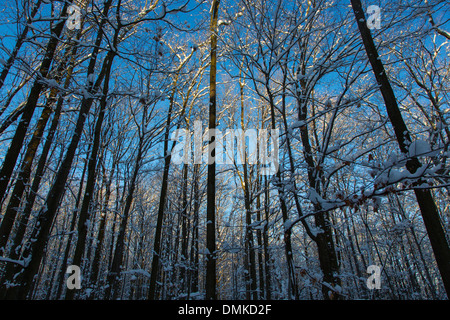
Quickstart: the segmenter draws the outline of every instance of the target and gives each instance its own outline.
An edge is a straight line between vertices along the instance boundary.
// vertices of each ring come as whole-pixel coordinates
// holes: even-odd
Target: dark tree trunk
[[[25,198],[25,207],[20,218],[20,222],[17,229],[14,239],[13,249],[11,252],[11,259],[18,259],[23,243],[23,239],[28,222],[37,194],[47,161],[47,158],[51,148],[56,131],[57,130],[64,100],[62,96],[58,98],[58,99],[49,131],[46,138],[37,166],[35,170],[33,182],[27,196]],[[67,75],[64,85],[64,89],[68,87],[72,78],[76,52],[78,47],[74,45],[70,55],[71,59],[68,70],[66,71]],[[14,266],[8,266],[7,275],[12,276],[12,272],[14,271]],[[80,37],[79,33],[76,37]]]
[[[136,182],[140,167],[143,154],[143,141],[141,140],[139,144],[138,151],[133,172],[131,179],[123,213],[122,214],[122,220],[120,224],[119,231],[116,242],[116,246],[110,269],[107,278],[108,287],[105,293],[105,299],[117,299],[119,292],[120,277],[122,269],[122,265],[124,253],[126,230],[130,211],[133,200],[133,196],[136,185]]]
[[[114,174],[114,170],[117,162],[113,162],[109,180],[106,182],[106,172],[103,172],[103,176],[105,187],[106,188],[105,193],[103,205],[100,219],[99,228],[93,262],[92,263],[92,269],[89,277],[89,283],[95,287],[97,287],[98,276],[100,269],[100,261],[104,240],[105,239],[106,223],[108,212],[108,206],[111,194],[111,188],[112,178]]]
[[[271,273],[271,261],[269,251],[269,237],[268,233],[269,221],[269,212],[270,214],[269,200],[270,196],[269,195],[270,191],[269,186],[269,182],[267,177],[265,177],[265,189],[264,202],[265,224],[263,230],[264,255],[265,277],[266,299],[269,300],[272,298]]]
[[[209,142],[208,151],[207,195],[206,236],[206,246],[207,250],[206,259],[206,278],[205,280],[206,300],[213,300],[217,299],[216,286],[216,236],[215,231],[216,219],[215,214],[216,210],[215,205],[216,190],[215,179],[216,170],[215,161],[215,152],[213,145],[215,142],[215,137],[211,137]],[[218,11],[220,0],[213,0],[211,11],[212,14],[210,28],[211,53],[210,72],[210,89],[209,116],[209,130],[215,130],[216,126],[216,86],[217,54]],[[214,161],[209,160],[214,159]]]
[[[316,235],[312,235],[310,231],[307,229],[308,234],[317,246],[320,267],[323,274],[323,279],[322,292],[324,299],[329,300],[342,299],[343,297],[338,293],[341,282],[339,275],[339,266],[334,243],[332,228],[328,212],[322,212],[322,208],[320,204],[314,204],[314,210],[317,212],[314,217],[316,226],[321,232]],[[300,87],[297,88],[298,120],[304,122],[305,124],[300,127],[300,135],[303,147],[303,153],[307,167],[307,172],[309,187],[314,191],[319,194],[321,193],[321,186],[320,169],[313,157],[313,153],[310,141],[309,130],[306,122],[307,116],[307,97],[308,93],[307,86],[305,79],[306,71],[306,66],[303,62],[298,71],[301,73]],[[306,44],[300,44],[301,49],[306,50]]]
[[[77,239],[74,256],[72,263],[73,265],[82,266],[81,260],[85,250],[87,235],[87,222],[91,216],[89,211],[91,206],[97,174],[97,167],[98,155],[100,144],[100,140],[102,132],[102,126],[105,114],[107,103],[107,99],[109,88],[110,73],[108,69],[105,77],[102,96],[100,103],[100,109],[95,126],[94,133],[94,139],[88,163],[88,172],[84,198],[83,199],[79,214],[77,231]],[[67,291],[66,295],[66,299],[70,300],[74,298],[75,294],[75,289]],[[111,57],[112,60],[115,57]]]
[[[169,137],[171,124],[173,105],[174,107],[175,90],[178,74],[173,84],[174,86],[170,100],[169,107],[164,136],[164,148],[163,152],[164,156],[164,165],[161,189],[159,203],[156,228],[155,232],[152,261],[148,294],[148,300],[154,300],[156,296],[156,282],[159,272],[159,265],[162,227],[164,216],[164,211],[167,200],[168,178],[171,160],[171,153],[169,150]],[[175,145],[175,141],[172,145],[172,150]]]
[[[188,242],[190,226],[189,225],[190,220],[188,216],[188,202],[187,197],[188,181],[188,165],[184,163],[182,172],[183,176],[182,189],[182,195],[181,199],[182,204],[181,213],[181,259],[180,257],[181,263],[179,277],[180,288],[184,294],[186,291],[188,283],[186,279],[187,279],[188,249]]]
[[[31,170],[33,161],[49,118],[52,111],[52,107],[53,101],[48,101],[47,104],[42,113],[32,137],[27,147],[27,149],[20,167],[20,171],[17,180],[11,193],[11,196],[6,210],[0,225],[0,248],[4,248],[4,253],[6,253],[6,246],[19,209],[22,197],[31,175]]]
[[[193,292],[197,293],[199,289],[199,219],[200,199],[199,186],[200,164],[194,164],[193,201],[193,226],[191,246],[190,255],[190,270],[189,275],[190,279],[189,288],[189,292]]]
[[[72,240],[76,225],[78,215],[79,205],[81,200],[84,182],[84,178],[87,170],[88,165],[88,161],[86,159],[83,168],[83,170],[80,181],[80,185],[77,196],[74,210],[73,211],[71,222],[69,227],[70,233],[66,242],[66,247],[64,251],[61,267],[58,279],[58,286],[56,294],[56,298],[60,298],[63,290],[64,285],[63,280],[66,273],[67,268],[68,264],[70,250],[72,246]]]
[[[28,245],[24,252],[24,258],[29,259],[29,263],[24,269],[22,275],[21,288],[17,298],[24,299],[27,295],[31,294],[30,290],[32,286],[33,280],[38,271],[48,239],[50,229],[65,191],[65,186],[72,164],[79,141],[80,141],[84,124],[93,101],[93,96],[83,99],[81,105],[73,137],[70,143],[63,161],[57,173],[44,205],[39,212],[37,216],[37,224],[33,230],[31,238],[37,240]],[[112,60],[109,53],[105,58],[104,63],[96,82],[94,85],[89,85],[88,92],[92,93],[97,91],[106,73],[111,71]]]
[[[258,280],[259,284],[259,298],[264,300],[266,296],[265,287],[265,281],[263,255],[263,244],[261,228],[259,227],[256,232],[257,239],[258,257],[258,262],[259,270],[258,274],[259,276]],[[261,215],[261,182],[262,178],[258,171],[257,180],[257,185],[256,189],[257,191],[256,204],[257,210],[256,214],[256,218],[259,224],[263,223]]]
[[[294,299],[298,299],[298,289],[296,281],[295,272],[294,260],[293,256],[291,236],[291,228],[284,228],[284,247],[288,272],[289,295],[294,297]],[[280,170],[277,170],[276,175],[275,186],[277,187],[281,210],[283,222],[284,223],[288,222],[289,217],[287,205],[287,195],[284,189],[282,182],[282,175]],[[271,129],[276,129],[275,108],[275,103],[273,95],[268,86],[269,80],[270,79],[266,78],[266,89],[268,96],[269,100],[271,124]],[[277,145],[276,148],[280,148]]]
[[[16,218],[18,209],[20,206],[23,194],[31,176],[32,170],[32,165],[39,146],[46,126],[52,112],[53,105],[57,98],[58,88],[52,88],[44,108],[38,121],[34,132],[29,142],[24,156],[20,166],[20,170],[7,207],[0,225],[0,248],[5,248]],[[67,52],[63,60],[59,65],[56,71],[56,81],[61,81],[63,71],[67,66],[67,61],[71,52]],[[71,77],[71,73],[69,72],[65,82],[68,87]]]
[[[245,244],[245,266],[246,268],[245,277],[247,289],[247,299],[257,300],[257,295],[256,262],[255,255],[253,233],[252,226],[251,210],[250,187],[247,162],[247,153],[245,149],[245,143],[243,143],[243,176],[243,185],[245,213],[245,238],[244,236]],[[241,114],[241,127],[243,131],[245,130],[244,111],[244,83],[240,77],[240,92]],[[241,137],[237,138],[241,140]]]
[[[58,126],[60,116],[63,102],[63,98],[60,98],[56,107],[49,132],[36,168],[32,185],[28,194],[25,198],[25,207],[19,219],[19,223],[16,231],[14,235],[14,239],[10,256],[11,259],[18,259],[24,243],[23,239],[37,194],[42,176],[44,172],[46,162],[53,140],[54,135]],[[15,265],[9,264],[6,269],[3,279],[10,282],[13,278],[14,271],[17,267]]]
[[[60,20],[51,30],[51,37],[47,45],[45,55],[41,64],[35,80],[30,91],[28,98],[23,110],[22,116],[8,150],[5,156],[2,167],[0,170],[0,204],[3,202],[5,194],[24,141],[31,120],[35,110],[42,91],[44,87],[44,84],[42,80],[47,78],[59,41],[66,19],[64,19],[67,13],[68,2],[66,3],[62,11]]]

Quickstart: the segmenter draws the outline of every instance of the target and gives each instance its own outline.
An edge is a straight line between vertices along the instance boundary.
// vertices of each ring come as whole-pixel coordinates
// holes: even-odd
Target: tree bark
[[[215,142],[215,137],[210,137],[208,153],[207,193],[206,240],[206,246],[207,250],[206,259],[206,278],[205,280],[206,300],[213,300],[217,299],[216,284],[216,236],[215,232],[216,218],[216,205],[215,201],[216,193],[215,176],[216,172],[215,159],[215,151],[213,145]],[[209,116],[209,130],[215,130],[216,126],[216,81],[217,59],[218,12],[220,0],[213,0],[211,10],[210,39],[211,51],[210,74],[210,89]],[[212,159],[215,161],[210,161]]]

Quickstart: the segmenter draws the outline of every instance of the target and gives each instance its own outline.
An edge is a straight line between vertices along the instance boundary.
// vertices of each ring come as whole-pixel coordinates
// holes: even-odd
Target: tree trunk
[[[76,244],[74,256],[72,263],[73,265],[82,266],[81,260],[85,250],[87,234],[87,223],[90,217],[90,212],[89,212],[92,201],[92,195],[93,197],[97,173],[97,161],[100,144],[100,140],[102,132],[102,126],[105,114],[107,103],[107,99],[109,88],[110,73],[108,69],[104,80],[102,97],[100,103],[100,109],[95,126],[94,133],[94,139],[91,152],[88,163],[88,172],[86,184],[85,193],[79,213],[78,224],[77,242]],[[69,300],[73,299],[75,295],[75,289],[67,291],[66,295],[66,299]],[[111,58],[110,66],[114,58],[114,54]]]
[[[64,276],[66,272],[68,264],[70,250],[71,248],[72,240],[75,229],[79,209],[79,205],[81,200],[84,182],[84,178],[87,170],[88,164],[87,158],[83,167],[83,170],[80,181],[80,185],[77,196],[75,206],[73,212],[71,221],[69,229],[70,233],[67,240],[66,245],[64,252],[58,279],[58,286],[56,294],[56,297],[59,299],[63,290],[64,284]]]
[[[43,135],[47,123],[53,110],[52,108],[59,90],[56,88],[52,88],[44,108],[38,121],[32,137],[29,142],[21,164],[19,173],[15,184],[6,210],[0,226],[0,249],[2,248],[6,249],[6,245],[12,229],[23,194],[31,176],[32,165]],[[56,75],[55,80],[59,82],[61,80],[63,71],[67,67],[66,63],[70,52],[67,52],[63,60],[59,65],[56,71]],[[71,77],[71,72],[68,72],[65,83],[68,87]]]
[[[36,226],[33,231],[31,238],[37,240],[31,243],[24,253],[24,257],[29,260],[29,264],[24,268],[22,284],[18,298],[23,299],[28,295],[35,275],[37,274],[47,242],[50,229],[65,191],[65,186],[72,164],[78,144],[81,138],[82,132],[87,115],[93,102],[93,97],[91,96],[82,100],[78,118],[73,137],[70,143],[63,161],[57,173],[53,184],[50,190],[44,205],[38,213]],[[90,90],[88,90],[91,94],[97,90],[105,75],[105,73],[110,71],[112,63],[110,57],[110,53],[106,57],[102,68],[95,84],[88,86]]]
[[[316,203],[313,208],[317,212],[314,216],[316,226],[321,232],[314,236],[308,233],[317,246],[320,266],[323,274],[323,280],[322,291],[324,299],[329,300],[340,299],[343,297],[334,289],[341,286],[341,282],[338,276],[339,268],[334,242],[329,214],[322,211],[321,205]],[[304,122],[305,124],[300,127],[300,135],[303,147],[303,153],[307,167],[307,171],[309,186],[312,190],[319,194],[321,189],[320,184],[320,171],[313,157],[312,148],[310,142],[308,127],[306,123],[307,114],[307,91],[305,78],[306,72],[306,65],[302,63],[300,70],[302,77],[300,81],[300,88],[297,88],[298,120]]]
[[[288,277],[289,295],[295,298],[293,299],[298,299],[298,291],[295,274],[295,269],[292,249],[291,232],[291,228],[284,228],[284,235],[285,251],[286,261],[288,269]],[[282,182],[282,178],[281,171],[277,169],[276,176],[276,181],[275,186],[277,187],[282,215],[283,223],[284,224],[288,222],[289,216],[287,206],[287,196],[284,190]],[[270,79],[266,78],[266,89],[268,96],[269,100],[271,124],[271,129],[276,129],[275,108],[275,103],[274,98],[268,84]]]
[[[63,97],[59,97],[57,103],[49,130],[37,166],[35,170],[33,182],[24,202],[25,202],[25,207],[20,218],[20,222],[14,238],[14,241],[12,254],[15,255],[12,259],[17,259],[18,255],[17,248],[21,247],[26,228],[37,194],[44,171],[47,160],[59,122],[60,117],[64,100]],[[78,47],[74,46],[71,52],[71,61],[67,72],[67,76],[64,84],[64,88],[68,88],[69,85],[72,78],[76,52]]]
[[[187,287],[188,283],[186,279],[187,279],[188,249],[188,242],[190,226],[189,227],[188,209],[187,211],[188,203],[187,197],[188,181],[188,165],[184,163],[182,172],[183,178],[182,186],[181,207],[182,205],[181,212],[181,257],[179,278],[180,288],[181,292],[186,292]]]
[[[269,221],[269,215],[270,211],[269,202],[270,197],[269,192],[270,194],[268,177],[266,175],[265,180],[265,194],[264,198],[265,204],[264,202],[265,223],[263,231],[264,254],[265,276],[266,299],[269,300],[272,298],[271,275],[272,270],[271,269],[271,261],[269,251],[269,237],[268,233]]]
[[[215,137],[211,137],[209,142],[208,157],[207,190],[206,241],[207,254],[206,255],[206,279],[205,284],[206,296],[206,300],[213,300],[217,299],[216,286],[216,236],[215,232],[216,218],[216,206],[215,201],[216,193],[215,176],[216,172],[215,159],[215,151],[213,145],[215,142]],[[218,15],[218,11],[220,0],[213,0],[211,10],[210,38],[211,46],[210,79],[209,125],[209,130],[215,130],[216,126],[216,86],[217,52]]]
[[[90,274],[89,283],[97,287],[98,277],[100,269],[100,259],[102,251],[104,241],[105,237],[106,225],[106,218],[108,214],[108,207],[109,201],[111,194],[111,188],[112,178],[114,174],[114,170],[117,162],[113,161],[112,167],[109,180],[106,182],[106,172],[103,172],[104,181],[106,190],[105,191],[103,206],[101,213],[100,221],[99,230],[97,238],[97,243],[93,260],[92,265],[93,266]]]
[[[23,239],[37,194],[41,179],[45,169],[46,162],[59,121],[62,107],[62,98],[60,98],[55,111],[50,129],[36,168],[32,185],[28,194],[25,199],[25,207],[20,217],[18,227],[15,233],[10,256],[11,259],[18,259],[22,250],[24,242]],[[7,266],[5,274],[3,278],[7,281],[11,281],[15,270],[17,266],[11,264]]]
[[[163,152],[164,156],[164,166],[158,211],[155,233],[151,268],[150,281],[148,295],[148,300],[154,300],[156,296],[156,282],[159,271],[160,248],[161,238],[161,234],[165,208],[167,200],[168,178],[171,161],[171,152],[169,152],[169,138],[172,115],[172,111],[174,106],[175,88],[177,84],[178,73],[173,83],[173,88],[170,100],[169,107],[164,136],[164,148]],[[172,151],[175,145],[175,141],[172,145]]]
[[[65,17],[67,12],[68,3],[66,3],[64,7],[59,21],[51,30],[51,37],[47,45],[46,51],[36,79],[32,86],[19,123],[9,148],[5,156],[2,167],[0,171],[0,204],[2,203],[18,157],[20,153],[24,139],[39,99],[41,92],[44,88],[44,84],[42,80],[47,78],[59,41],[63,29],[66,21]]]
[[[245,266],[246,268],[245,275],[247,290],[247,299],[257,300],[257,296],[256,263],[254,246],[253,231],[251,226],[252,222],[251,213],[250,184],[248,175],[247,154],[244,141],[242,144],[244,149],[241,161],[243,164],[243,179],[242,184],[244,195],[245,217],[245,254],[246,260]],[[244,133],[245,128],[244,113],[244,84],[241,77],[239,82],[240,86],[241,119],[241,127]],[[237,138],[241,140],[241,137]]]
[[[259,277],[259,299],[266,299],[265,284],[264,268],[263,257],[263,244],[261,228],[259,227],[257,230],[257,239],[258,255]],[[261,182],[262,178],[258,171],[257,178],[257,185],[256,189],[257,194],[256,201],[257,213],[256,211],[257,216],[256,218],[259,224],[263,223],[261,216]]]
[[[110,269],[107,278],[108,288],[106,289],[105,296],[106,299],[117,299],[119,292],[120,275],[122,270],[122,266],[125,244],[125,234],[128,222],[128,218],[133,200],[133,196],[136,185],[136,182],[140,167],[143,154],[143,143],[142,139],[139,143],[138,151],[133,172],[130,183],[120,226],[116,242],[116,246]]]
[[[52,111],[53,98],[47,102],[47,104],[42,113],[32,137],[27,147],[27,149],[20,167],[20,171],[17,180],[11,193],[11,196],[6,210],[0,225],[0,251],[2,247],[5,255],[6,251],[6,246],[17,215],[25,188],[31,176],[31,167],[43,134],[46,125]]]
[[[190,254],[190,282],[189,284],[190,292],[194,292],[197,293],[199,289],[199,217],[200,201],[199,186],[200,164],[194,164],[194,169],[193,202],[194,202],[193,209],[193,227],[191,247]]]

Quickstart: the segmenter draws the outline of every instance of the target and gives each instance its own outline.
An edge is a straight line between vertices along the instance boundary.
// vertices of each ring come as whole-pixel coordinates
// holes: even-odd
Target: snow
[[[148,271],[141,269],[132,269],[130,270],[120,272],[123,274],[131,274],[133,280],[133,276],[136,281],[136,275],[141,275],[150,278],[150,273]]]
[[[294,223],[295,221],[290,220],[292,219],[287,219],[284,223],[284,230],[286,231],[290,229]]]
[[[305,121],[294,121],[291,127],[292,129],[299,128],[307,124],[306,123]]]
[[[318,204],[320,205],[322,209],[326,211],[335,207],[336,205],[336,203],[332,202],[330,202],[322,198],[314,189],[310,188],[308,191],[307,198],[314,204]]]
[[[25,136],[11,177],[6,177],[4,208],[21,177],[21,162],[51,88],[59,89],[62,103],[58,129],[52,142],[48,133],[54,114],[50,116],[37,149],[27,184],[21,199],[36,195],[22,241],[16,245],[11,238],[1,251],[0,266],[25,267],[36,259],[37,281],[32,293],[35,298],[55,298],[59,289],[66,292],[59,268],[65,258],[70,265],[77,240],[85,240],[86,250],[82,268],[86,280],[98,270],[98,282],[83,283],[79,297],[105,298],[103,288],[117,288],[120,299],[146,299],[150,274],[157,275],[157,299],[204,298],[207,259],[217,259],[217,286],[220,298],[246,299],[248,279],[244,275],[268,276],[269,286],[262,287],[257,278],[257,298],[262,298],[270,287],[273,299],[291,299],[288,258],[292,257],[295,271],[303,270],[297,277],[300,299],[323,299],[323,287],[352,298],[374,298],[365,288],[365,263],[383,265],[386,276],[401,280],[406,290],[395,281],[375,294],[376,298],[387,298],[391,292],[401,298],[412,298],[411,278],[417,277],[418,298],[430,298],[420,272],[435,268],[426,234],[413,188],[432,189],[436,204],[445,212],[447,202],[448,172],[448,98],[442,93],[436,111],[416,83],[400,76],[395,63],[389,66],[394,81],[405,84],[409,92],[396,85],[409,131],[406,153],[399,150],[394,129],[379,96],[371,68],[360,47],[358,30],[345,30],[352,22],[365,23],[368,19],[336,21],[332,24],[315,23],[315,13],[288,10],[293,5],[280,2],[280,20],[276,21],[275,5],[264,8],[258,2],[245,9],[235,4],[220,8],[218,26],[223,26],[217,88],[218,108],[216,118],[218,128],[269,129],[273,120],[281,132],[279,175],[267,178],[260,176],[264,163],[246,166],[249,182],[242,184],[243,165],[216,167],[216,203],[214,219],[207,216],[207,166],[171,166],[168,178],[164,174],[164,133],[169,115],[171,133],[178,127],[197,136],[192,121],[200,123],[198,151],[201,146],[202,128],[208,117],[209,28],[197,30],[194,37],[173,37],[172,18],[184,28],[195,19],[211,18],[203,6],[191,12],[191,4],[177,11],[178,2],[167,4],[159,2],[156,6],[148,3],[123,11],[121,19],[130,25],[120,31],[117,45],[111,49],[117,10],[112,10],[97,54],[93,55],[96,30],[84,33],[80,40],[60,36],[61,46],[70,40],[77,50],[71,81],[63,88],[66,70],[56,77],[56,71],[66,52],[57,53],[51,63],[50,79],[40,79],[38,71],[48,45],[40,17],[29,24],[37,34],[27,34],[25,55],[22,48],[5,85],[5,97],[14,97],[2,117],[27,101],[32,80],[21,89],[10,87],[29,77],[42,82],[42,92],[36,95],[38,109],[24,132]],[[104,82],[93,88],[108,50],[114,50],[119,60],[111,71],[105,119],[101,127],[101,151],[97,159],[90,154]],[[341,259],[335,275],[342,280],[342,287],[325,280],[320,261],[326,257],[314,241],[328,230],[319,217],[327,218],[336,237],[326,239]],[[311,155],[318,166],[314,170],[317,185],[310,178],[300,129],[310,125]],[[92,196],[88,219],[84,223],[88,231],[85,239],[79,238],[79,200]],[[83,179],[89,179],[88,160],[98,160],[94,177],[95,191],[88,194]],[[239,80],[245,81],[245,119],[239,124]],[[2,141],[3,158],[8,151],[19,117]],[[423,164],[413,175],[404,166],[413,156]],[[20,225],[25,201],[20,201],[11,235]],[[30,184],[40,175],[35,169],[42,162],[42,180],[35,193]],[[416,231],[421,246],[398,238]],[[79,106],[83,99],[92,99],[92,106],[79,117]],[[308,103],[307,118],[298,116],[298,103]],[[436,55],[436,70],[447,70],[446,60]],[[88,6],[92,17],[101,17],[102,3],[97,7]],[[242,187],[249,189],[251,221],[246,216],[248,205]],[[76,119],[86,120],[81,131],[72,139],[73,127],[83,123]],[[418,101],[429,114],[424,114],[414,105],[406,111],[410,102]],[[446,293],[437,285],[431,292],[440,298]],[[164,206],[162,225],[157,224],[160,204]],[[85,72],[91,58],[98,59],[93,70]],[[414,264],[421,251],[427,256],[424,263]],[[434,77],[437,96],[442,85],[440,77]],[[209,234],[214,220],[215,242],[213,248]],[[166,199],[162,199],[162,181],[167,178]],[[119,266],[119,275],[111,268],[113,255]],[[50,148],[46,159],[41,152],[47,140]],[[90,264],[96,254],[101,255],[96,269]],[[388,62],[393,58],[392,52],[383,52],[381,56]],[[57,200],[48,212],[46,205],[47,199]],[[157,251],[159,270],[151,267]],[[142,46],[143,41],[152,39],[156,33],[158,40]],[[285,57],[288,69],[284,84],[283,71]],[[17,34],[9,34],[4,37],[12,40],[11,47]],[[270,107],[275,107],[275,119],[271,120]],[[254,239],[250,247],[246,241],[251,233]],[[119,282],[105,281],[109,274]],[[407,45],[407,36],[397,46]],[[324,6],[324,14],[335,7]],[[292,138],[289,151],[286,138]],[[291,248],[285,247],[290,236]],[[133,168],[141,170],[133,176]]]
[[[21,265],[23,267],[28,263],[24,260],[20,260],[12,259],[5,257],[1,257],[0,255],[0,261],[12,263]]]
[[[229,20],[218,20],[218,26],[224,25],[228,25],[232,22]]]
[[[41,81],[46,84],[49,88],[59,88],[59,86],[58,82],[54,79],[46,79]]]
[[[258,221],[252,224],[253,226],[251,227],[255,230],[263,230],[265,227],[267,223],[267,221],[265,220],[263,221]]]
[[[409,156],[412,157],[423,156],[428,155],[432,151],[431,147],[427,141],[421,140],[415,140],[410,144],[409,149]]]
[[[93,98],[93,95],[88,92],[84,87],[81,87],[80,89],[82,96],[83,94],[84,99],[88,99]]]
[[[95,78],[94,73],[93,75],[92,73],[88,75],[87,78],[88,82],[89,82],[93,83],[95,80]]]

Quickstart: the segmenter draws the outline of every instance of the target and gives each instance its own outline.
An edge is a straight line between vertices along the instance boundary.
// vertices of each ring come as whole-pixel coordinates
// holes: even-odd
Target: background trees
[[[448,48],[448,7],[444,1],[381,1],[381,29],[370,30],[373,46],[368,49],[369,30],[364,26],[369,2],[315,1],[184,1],[22,1],[9,5],[1,14],[5,21],[1,43],[0,105],[2,166],[0,170],[1,219],[0,224],[0,293],[3,298],[53,299],[353,299],[441,299],[447,297],[446,271],[450,216],[448,204]],[[190,131],[192,143],[208,155],[209,137],[205,129],[279,129],[278,170],[275,175],[264,175],[265,165],[234,162],[227,164],[173,163],[171,154],[178,142],[170,138],[177,128]],[[81,266],[82,289],[66,290],[66,267],[72,264]],[[382,267],[382,289],[373,291],[366,288],[367,268],[372,264]],[[67,28],[68,7],[75,4],[80,11],[80,29]],[[386,106],[388,99],[405,125],[401,129]],[[426,219],[430,205],[419,205],[424,195],[434,203],[433,216]],[[430,222],[440,230],[439,243],[433,239]],[[393,94],[386,99],[386,79]],[[233,148],[226,153],[234,160],[237,153]],[[386,78],[380,78],[380,61]]]

